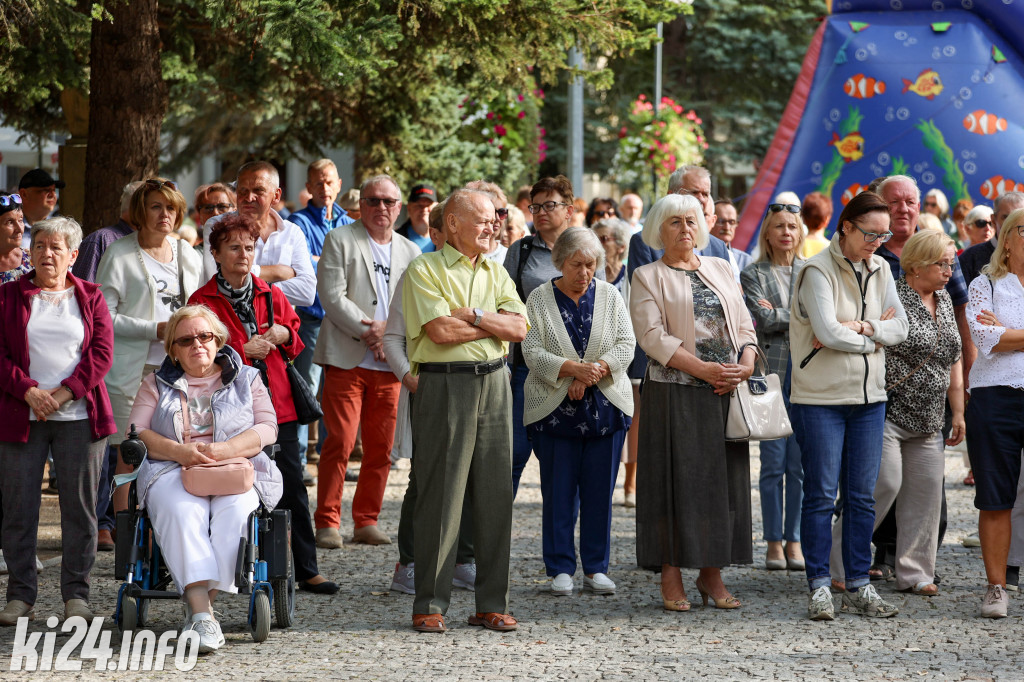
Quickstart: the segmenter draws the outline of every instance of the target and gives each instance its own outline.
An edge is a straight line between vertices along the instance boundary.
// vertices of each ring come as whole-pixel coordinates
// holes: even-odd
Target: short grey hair
[[[675,194],[682,188],[684,176],[691,173],[696,175],[703,180],[710,180],[710,173],[705,167],[694,165],[684,165],[672,173],[668,182],[668,190],[669,194]]]
[[[985,205],[976,205],[967,214],[964,219],[965,225],[970,225],[979,220],[990,220],[994,213],[993,209]]]
[[[369,187],[385,182],[389,182],[394,186],[398,193],[400,202],[403,195],[399,185],[395,179],[391,176],[386,174],[378,174],[366,179],[362,184],[360,188],[360,196],[364,195]]]
[[[998,196],[993,203],[993,212],[998,213],[1003,202],[1012,201],[1020,206],[1024,206],[1024,192],[1016,191],[1010,191]]]
[[[695,214],[698,228],[696,239],[695,248],[702,249],[706,247],[709,242],[709,232],[703,210],[704,206],[697,198],[691,195],[683,195],[671,193],[658,200],[651,208],[646,218],[641,235],[645,244],[655,249],[665,249],[661,234],[662,226],[670,219],[677,216],[686,218],[691,213]]]
[[[242,165],[238,170],[236,176],[236,181],[244,175],[260,173],[261,172],[266,173],[269,179],[275,188],[280,188],[280,174],[276,167],[271,163],[266,161],[253,161]]]
[[[596,261],[597,270],[603,269],[605,264],[605,251],[600,241],[591,229],[583,227],[572,227],[565,230],[557,239],[551,250],[551,262],[561,272],[566,260],[578,253],[588,260],[592,259]]]
[[[932,188],[925,193],[925,198],[934,197],[937,205],[940,210],[940,218],[944,219],[948,218],[949,210],[949,203],[945,194],[939,188]]]
[[[628,224],[623,220],[619,218],[607,218],[599,221],[590,227],[594,230],[601,228],[605,228],[609,229],[618,246],[628,247],[630,237],[632,231]]]
[[[890,175],[878,185],[877,192],[888,204],[888,200],[885,199],[885,190],[887,186],[901,182],[909,183],[913,187],[916,194],[918,203],[920,203],[920,189],[916,181],[913,177],[905,175]]]
[[[31,234],[31,244],[35,243],[37,235],[41,234],[62,237],[70,251],[77,250],[82,242],[83,234],[80,224],[72,218],[64,216],[56,216],[38,222],[32,225]]]
[[[121,214],[127,213],[129,211],[132,197],[137,189],[144,183],[144,180],[139,180],[128,183],[124,186],[120,200],[120,210]]]

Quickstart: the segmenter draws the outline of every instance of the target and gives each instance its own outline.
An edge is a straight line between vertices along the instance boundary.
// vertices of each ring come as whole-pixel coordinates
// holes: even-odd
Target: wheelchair
[[[267,640],[271,625],[271,603],[274,607],[274,620],[278,628],[289,628],[294,621],[296,583],[294,577],[291,546],[291,511],[281,509],[269,510],[261,503],[248,517],[246,535],[240,538],[235,570],[235,584],[241,593],[249,596],[247,620],[252,638],[257,643]],[[129,510],[116,513],[115,579],[124,581],[119,588],[114,618],[119,631],[123,632],[145,627],[151,601],[155,599],[180,599],[177,591],[168,589],[173,581],[156,541],[146,512],[138,509],[136,482],[131,479],[129,491]],[[146,445],[140,440],[133,424],[127,440],[121,444],[121,455],[127,465],[137,469],[147,454]],[[272,460],[281,446],[271,445],[263,450]]]

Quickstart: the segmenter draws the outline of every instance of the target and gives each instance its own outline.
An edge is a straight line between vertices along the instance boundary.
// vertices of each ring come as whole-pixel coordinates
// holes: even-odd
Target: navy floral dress
[[[583,399],[575,401],[566,396],[560,405],[545,418],[527,426],[528,436],[541,432],[565,438],[588,438],[608,436],[617,431],[629,429],[631,417],[627,416],[607,399],[596,386],[586,387]],[[580,297],[579,306],[553,283],[561,277],[550,280],[554,296],[569,337],[581,362],[586,352],[591,329],[596,292],[596,284],[592,281],[586,293]]]

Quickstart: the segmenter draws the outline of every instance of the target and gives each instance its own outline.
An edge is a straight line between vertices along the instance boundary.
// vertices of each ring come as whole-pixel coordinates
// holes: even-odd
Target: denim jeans
[[[299,336],[306,348],[294,359],[294,365],[301,375],[306,378],[315,394],[319,394],[320,381],[323,368],[313,362],[313,354],[320,331],[322,320],[301,312],[297,312],[300,319]],[[301,465],[304,471],[307,462],[306,453],[308,445],[308,425],[299,425],[298,426],[298,442]],[[319,421],[319,429],[318,452],[326,436],[323,420]]]
[[[512,403],[512,464],[513,500],[517,493],[520,479],[532,452],[532,445],[528,437],[526,428],[523,421],[525,406],[524,385],[530,369],[524,364],[513,366],[511,377]]]
[[[835,406],[792,404],[793,431],[802,452],[804,476],[804,495],[801,524],[802,545],[806,563],[806,574],[811,591],[831,583],[829,557],[832,539],[831,528],[837,494],[841,486],[844,504],[841,520],[843,533],[842,550],[847,590],[853,591],[868,583],[871,560],[871,538],[874,521],[874,491],[881,459],[886,403],[873,403],[864,405],[841,405]]]
[[[769,542],[800,542],[801,507],[803,499],[803,470],[800,450],[795,435],[786,438],[760,442],[760,460],[761,464],[759,484],[764,535],[764,539]]]

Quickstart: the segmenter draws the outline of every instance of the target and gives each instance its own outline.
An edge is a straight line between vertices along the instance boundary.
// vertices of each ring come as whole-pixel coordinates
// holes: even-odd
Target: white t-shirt
[[[154,281],[157,294],[155,304],[155,314],[154,319],[157,323],[166,322],[175,311],[181,307],[178,268],[178,257],[176,243],[172,248],[172,260],[168,263],[162,263],[156,260],[143,250],[142,255],[148,274]],[[166,355],[163,340],[155,340],[151,342],[146,364],[160,366]]]
[[[370,237],[369,242],[374,268],[377,299],[374,320],[379,321],[386,321],[388,317],[388,309],[390,298],[391,253],[392,243],[379,244]],[[390,372],[390,366],[385,362],[377,361],[374,357],[373,351],[368,349],[363,360],[358,366],[365,369]]]
[[[49,390],[60,386],[62,381],[70,376],[81,361],[84,338],[84,326],[80,310],[72,287],[62,292],[39,292],[31,297],[31,313],[26,329],[29,351],[29,376],[37,382],[41,390]],[[56,421],[74,421],[88,418],[85,398],[66,402],[46,419]],[[30,420],[36,421],[35,413],[30,410]]]

